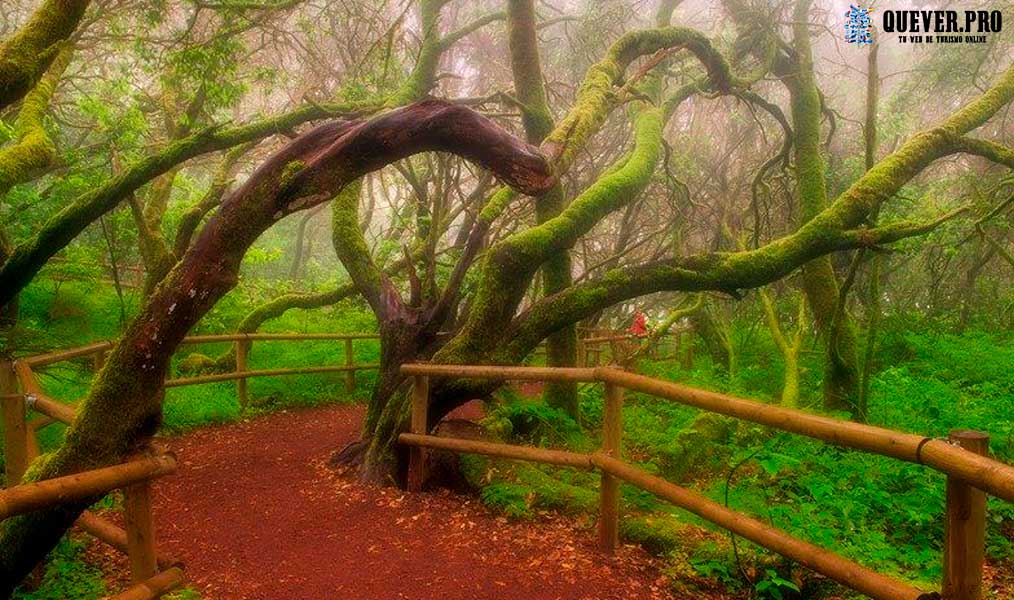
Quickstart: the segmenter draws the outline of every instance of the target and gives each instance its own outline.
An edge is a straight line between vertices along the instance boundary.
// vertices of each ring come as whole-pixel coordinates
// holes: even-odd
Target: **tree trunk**
[[[517,96],[522,108],[522,119],[528,142],[535,144],[540,143],[553,131],[553,120],[547,100],[540,61],[534,4],[533,0],[509,0],[508,5],[508,30],[512,72]],[[552,367],[572,367],[576,365],[577,342],[576,324],[568,324],[546,338],[546,363]],[[548,296],[567,288],[572,284],[570,251],[564,250],[554,254],[542,266],[543,293]],[[578,404],[576,382],[549,382],[545,385],[544,398],[549,405],[563,410],[573,417],[578,418]],[[557,217],[567,204],[562,185],[558,184],[547,193],[535,200],[536,221],[541,224]]]
[[[839,300],[839,286],[829,257],[822,257],[803,266],[803,287],[819,331],[824,335],[826,350],[823,383],[824,410],[855,412],[857,408],[859,381],[858,357],[856,335],[852,321],[846,312],[839,320],[834,318]]]
[[[726,370],[731,378],[735,368],[735,355],[727,326],[716,313],[713,305],[706,300],[701,308],[690,315],[690,321],[695,331],[704,343],[713,363]]]

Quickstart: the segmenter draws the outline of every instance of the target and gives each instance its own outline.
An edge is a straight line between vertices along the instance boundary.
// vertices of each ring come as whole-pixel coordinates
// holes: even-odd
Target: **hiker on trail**
[[[632,324],[628,330],[630,334],[640,337],[648,334],[645,315],[640,310],[636,310],[634,314]]]

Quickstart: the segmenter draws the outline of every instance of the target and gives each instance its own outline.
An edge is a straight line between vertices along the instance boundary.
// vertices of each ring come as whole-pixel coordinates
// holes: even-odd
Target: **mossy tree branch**
[[[830,205],[793,233],[751,250],[705,253],[675,258],[607,272],[598,279],[579,284],[535,304],[516,318],[508,334],[514,339],[509,352],[490,354],[491,360],[508,362],[522,358],[550,332],[564,324],[578,321],[597,311],[631,298],[661,291],[716,291],[735,294],[739,290],[759,287],[785,277],[811,260],[837,251],[877,246],[924,233],[957,214],[957,210],[928,223],[900,222],[870,229],[862,227],[872,211],[897,193],[906,183],[939,158],[963,151],[955,139],[984,123],[1014,99],[1014,67],[1009,67],[987,91],[964,106],[937,126],[916,134],[895,151],[879,161],[847,189]]]
[[[792,52],[787,65],[782,67],[782,80],[789,92],[794,131],[794,160],[796,187],[799,209],[798,219],[801,224],[809,221],[827,207],[826,170],[821,142],[821,117],[824,112],[823,98],[815,79],[809,23],[812,0],[796,0],[794,7],[792,28]],[[802,286],[809,302],[816,324],[825,337],[826,356],[823,381],[824,408],[828,410],[849,410],[857,417],[860,377],[855,329],[851,318],[840,299],[839,282],[828,256],[821,256],[811,263],[803,266]]]
[[[34,236],[17,244],[8,260],[0,268],[0,305],[5,304],[32,280],[45,263],[97,219],[114,208],[145,184],[183,162],[198,156],[291,130],[300,124],[342,114],[351,115],[375,111],[377,107],[374,103],[348,105],[309,105],[279,116],[259,120],[246,125],[231,127],[210,127],[167,145],[162,149],[138,161],[104,183],[78,197],[70,204],[48,219]]]
[[[1014,149],[1002,145],[991,141],[967,137],[968,136],[958,136],[954,143],[963,152],[972,155],[983,157],[995,163],[1014,169]]]
[[[45,127],[44,120],[57,85],[69,63],[73,54],[73,46],[65,43],[45,74],[25,97],[14,124],[16,142],[0,149],[0,199],[15,185],[29,181],[38,172],[49,166],[56,159],[56,147]]]
[[[0,43],[0,110],[17,101],[36,87],[40,80],[60,53],[62,42],[71,36],[79,24],[91,0],[45,0],[28,21],[14,35]]]
[[[447,360],[459,352],[484,354],[501,343],[501,334],[495,330],[511,319],[525,291],[527,283],[547,258],[572,247],[577,240],[608,214],[622,207],[638,195],[650,182],[661,151],[662,119],[659,109],[647,108],[636,115],[635,130],[635,148],[629,156],[623,158],[602,177],[583,192],[556,217],[534,227],[509,236],[491,248],[482,264],[482,274],[476,300],[462,332],[433,358],[437,361]]]
[[[460,333],[434,356],[434,360],[452,362],[464,356],[482,356],[502,339],[501,324],[512,319],[533,274],[546,259],[568,248],[606,214],[621,207],[643,189],[653,172],[661,146],[662,112],[656,108],[648,108],[637,115],[635,129],[635,160],[623,161],[587,190],[556,218],[503,240],[487,253],[483,263],[479,287],[468,318]],[[712,87],[729,90],[740,81],[723,58],[703,35],[691,29],[667,27],[629,33],[612,45],[602,60],[590,67],[571,110],[546,137],[542,145],[545,153],[553,159],[557,173],[566,172],[577,153],[597,131],[617,104],[616,88],[632,60],[672,47],[686,48],[698,58],[708,72]],[[498,213],[511,197],[505,193],[491,199],[480,218]],[[619,175],[614,169],[626,169]]]

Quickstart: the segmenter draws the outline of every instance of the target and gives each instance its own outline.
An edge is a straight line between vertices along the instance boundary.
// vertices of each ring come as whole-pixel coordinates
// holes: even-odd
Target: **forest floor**
[[[660,562],[635,546],[622,546],[614,559],[603,556],[596,548],[595,531],[566,518],[547,516],[534,521],[512,521],[491,512],[475,498],[446,492],[407,494],[397,489],[371,486],[346,478],[325,466],[331,453],[357,437],[363,412],[361,407],[332,406],[279,412],[238,423],[207,428],[165,441],[179,457],[180,470],[155,484],[159,550],[184,562],[191,586],[207,599],[242,600],[276,600],[298,598],[455,599],[496,598],[555,599],[674,598]],[[111,582],[112,589],[122,589],[123,582]]]

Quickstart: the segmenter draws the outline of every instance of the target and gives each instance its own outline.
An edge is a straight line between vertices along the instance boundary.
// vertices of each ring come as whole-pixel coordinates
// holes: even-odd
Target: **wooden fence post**
[[[40,454],[37,429],[30,421],[27,425],[26,438],[26,465],[31,464]]]
[[[414,378],[412,402],[411,433],[424,435],[428,433],[427,427],[429,396],[429,376],[419,375]],[[425,453],[423,448],[414,446],[409,449],[408,490],[414,492],[421,491],[425,475]]]
[[[347,367],[353,367],[355,363],[354,358],[353,339],[351,337],[344,339],[345,355],[345,363]],[[346,373],[346,392],[350,394],[354,393],[356,384],[355,377],[355,370],[350,368]]]
[[[238,374],[247,371],[247,357],[248,347],[245,342],[241,340],[236,340],[235,345],[236,365],[235,369]],[[245,411],[248,401],[248,397],[247,382],[246,378],[242,377],[237,380],[237,395],[241,413]]]
[[[105,350],[99,350],[93,354],[93,370],[96,374],[102,369],[105,363],[107,351]]]
[[[583,340],[579,337],[576,344],[576,367],[585,367],[587,364],[587,357],[585,344]]]
[[[7,360],[0,362],[0,403],[2,403],[6,486],[11,488],[20,481],[28,465],[28,444],[25,401],[23,395],[19,395],[12,361]]]
[[[132,583],[140,583],[155,575],[158,571],[151,503],[151,483],[146,481],[123,488],[124,498],[124,520],[127,537],[127,546]]]
[[[618,543],[619,523],[619,480],[603,471],[601,475],[600,495],[599,538],[601,549],[608,554],[613,554]],[[617,459],[621,458],[623,388],[612,384],[607,383],[605,387],[605,403],[603,417],[603,436],[602,453]]]
[[[945,600],[981,600],[985,537],[986,493],[954,477],[948,476],[946,486],[946,520],[942,595]],[[975,431],[952,431],[949,437],[950,442],[977,454],[988,455],[988,434]]]

